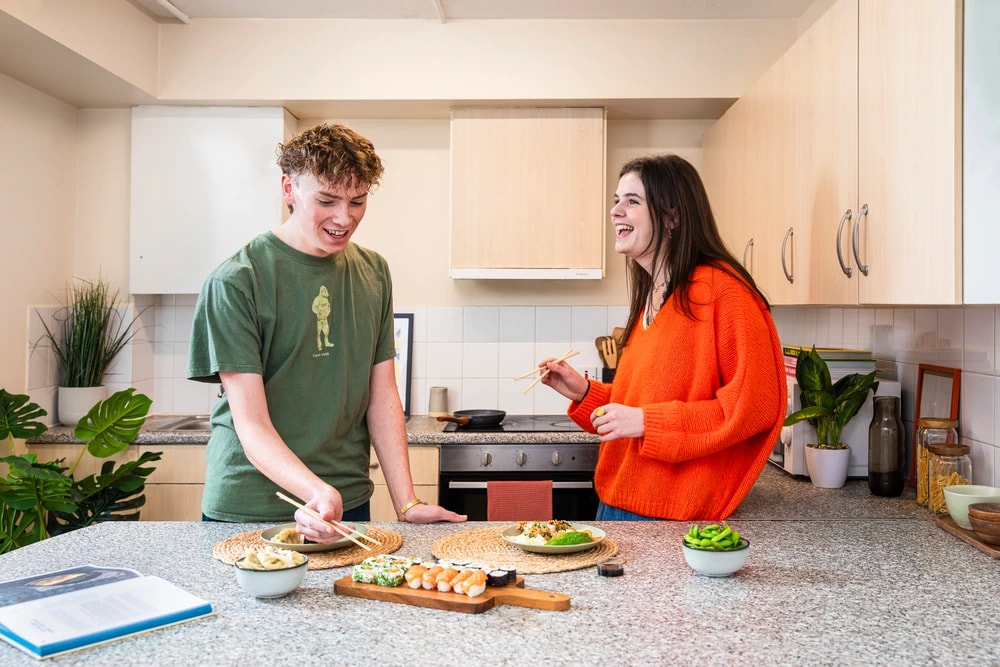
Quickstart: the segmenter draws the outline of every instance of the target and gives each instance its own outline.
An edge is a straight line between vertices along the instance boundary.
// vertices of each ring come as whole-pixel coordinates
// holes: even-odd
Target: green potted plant
[[[56,325],[52,327],[40,316],[45,332],[42,337],[54,353],[62,372],[57,397],[57,422],[74,427],[92,404],[106,397],[105,377],[116,356],[135,335],[133,327],[141,313],[128,320],[118,306],[119,290],[112,290],[107,281],[100,278],[93,281],[79,279],[67,288],[66,304],[55,314]]]
[[[107,458],[125,449],[137,436],[145,421],[152,401],[129,387],[94,405],[80,421],[73,434],[82,444],[79,454],[70,466],[66,468],[64,459],[41,463],[35,453],[15,454],[14,438],[27,439],[44,434],[48,427],[38,420],[48,413],[23,394],[12,395],[0,388],[0,438],[8,440],[11,455],[0,458],[7,467],[7,475],[0,480],[0,554],[63,533],[103,521],[139,520],[139,507],[145,504],[144,488],[146,479],[155,469],[146,465],[161,458],[161,452],[144,452],[134,461],[125,462],[116,469],[114,461],[103,462],[100,472],[76,479],[74,473],[85,452],[97,458]]]
[[[867,400],[870,392],[877,391],[878,383],[875,370],[867,374],[851,373],[832,383],[828,365],[813,347],[810,351],[800,350],[796,364],[796,379],[801,391],[800,395],[801,409],[787,415],[783,425],[790,426],[805,420],[814,427],[817,435],[817,442],[808,444],[806,448],[806,468],[814,485],[825,488],[840,488],[846,480],[850,456],[850,444],[841,442],[842,431],[849,421],[856,415]]]

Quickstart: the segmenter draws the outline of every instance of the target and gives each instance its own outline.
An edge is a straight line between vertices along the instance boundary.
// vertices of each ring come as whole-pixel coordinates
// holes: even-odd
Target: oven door
[[[455,472],[441,473],[439,481],[439,504],[448,509],[468,516],[469,521],[487,521],[487,481],[511,481],[553,480],[553,518],[571,521],[594,521],[596,516],[598,499],[593,486],[592,473],[583,472],[575,473],[563,472],[554,479],[552,473],[519,471],[506,474],[502,472]]]

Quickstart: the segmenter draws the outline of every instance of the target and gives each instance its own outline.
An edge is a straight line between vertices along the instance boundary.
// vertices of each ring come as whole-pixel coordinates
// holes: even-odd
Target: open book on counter
[[[159,577],[146,576],[129,569],[85,565],[8,581],[0,581],[0,637],[36,658],[46,658],[210,615],[214,612],[211,603],[197,597]]]

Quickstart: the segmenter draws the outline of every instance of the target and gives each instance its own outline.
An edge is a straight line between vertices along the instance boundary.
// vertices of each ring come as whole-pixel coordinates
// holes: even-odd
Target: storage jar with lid
[[[945,501],[944,488],[948,486],[971,484],[972,476],[972,465],[970,455],[970,446],[962,444],[935,444],[929,446],[928,479],[929,508],[936,513],[943,514],[948,512]]]
[[[918,503],[923,506],[927,506],[929,501],[929,472],[928,468],[929,458],[928,446],[939,444],[958,444],[957,420],[938,418],[922,418],[918,420],[916,439],[916,472],[915,476],[916,486],[916,498]]]

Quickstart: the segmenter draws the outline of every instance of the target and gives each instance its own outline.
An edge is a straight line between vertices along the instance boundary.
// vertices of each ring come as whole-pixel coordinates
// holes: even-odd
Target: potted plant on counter
[[[57,422],[74,427],[92,405],[106,397],[107,392],[103,382],[114,359],[135,334],[133,327],[141,313],[128,320],[119,307],[119,290],[112,290],[108,282],[99,278],[93,281],[79,280],[67,288],[66,304],[56,312],[54,317],[56,325],[52,327],[40,316],[45,332],[42,337],[54,353],[62,371],[57,396]]]
[[[840,442],[842,431],[849,421],[856,415],[867,400],[870,392],[877,391],[878,383],[875,370],[868,374],[852,373],[832,382],[828,365],[813,347],[810,351],[800,350],[796,364],[796,379],[801,390],[800,397],[802,408],[786,416],[784,426],[791,426],[806,419],[815,429],[818,442],[807,444],[805,452],[807,472],[814,485],[823,488],[841,488],[846,481],[851,453],[849,443]]]
[[[129,387],[94,405],[80,421],[74,432],[75,438],[81,442],[79,454],[69,467],[64,466],[64,459],[41,463],[35,453],[15,454],[14,439],[26,439],[43,435],[48,428],[37,419],[48,414],[24,394],[13,395],[0,388],[0,439],[8,440],[10,455],[0,459],[7,467],[7,475],[0,479],[0,554],[69,531],[103,521],[139,520],[139,507],[145,504],[144,488],[146,479],[155,469],[146,465],[161,458],[161,452],[144,452],[136,460],[123,463],[116,470],[114,461],[103,462],[100,472],[76,479],[74,474],[85,452],[97,458],[107,458],[122,451],[136,438],[145,422],[152,401],[148,397]]]

